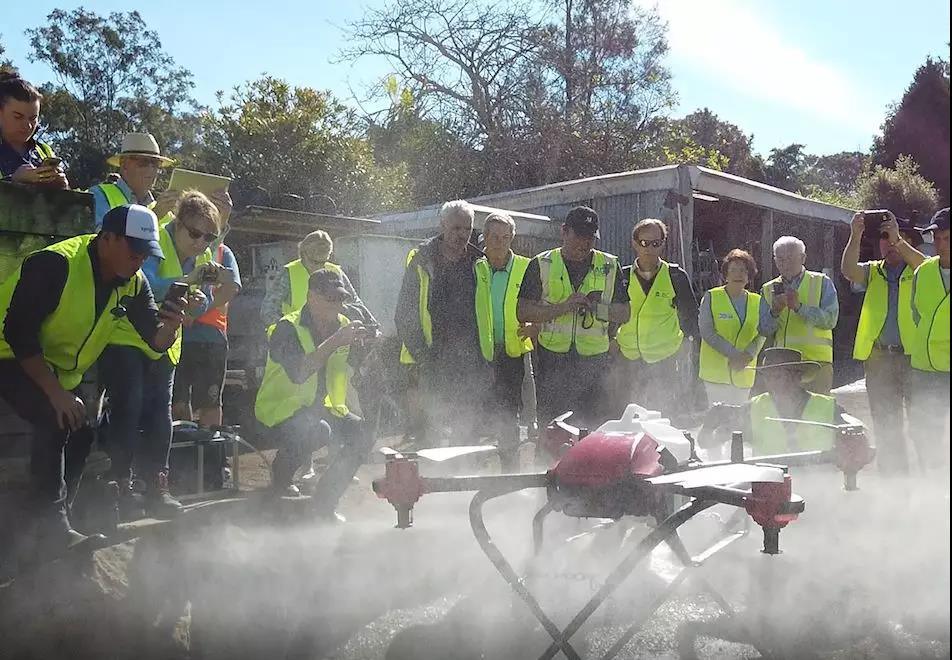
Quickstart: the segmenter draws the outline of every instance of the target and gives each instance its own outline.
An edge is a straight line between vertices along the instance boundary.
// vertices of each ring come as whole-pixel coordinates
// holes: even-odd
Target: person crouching
[[[255,410],[256,418],[276,434],[279,448],[272,465],[272,488],[275,495],[299,495],[292,481],[295,471],[309,461],[313,452],[329,444],[332,434],[336,434],[343,447],[317,484],[313,497],[318,516],[330,521],[342,519],[334,509],[360,465],[364,456],[372,447],[372,440],[361,418],[351,413],[345,404],[351,370],[349,362],[351,344],[369,339],[370,331],[357,321],[351,321],[343,315],[343,303],[350,298],[339,274],[322,268],[309,276],[307,302],[302,309],[285,315],[270,331],[268,356],[264,378],[256,399]]]

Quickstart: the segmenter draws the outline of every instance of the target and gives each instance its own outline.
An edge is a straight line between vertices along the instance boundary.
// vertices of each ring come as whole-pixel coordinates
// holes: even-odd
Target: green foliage
[[[236,177],[235,195],[243,203],[252,202],[299,209],[348,214],[377,211],[406,204],[406,167],[400,163],[382,167],[375,163],[370,143],[359,135],[358,124],[352,112],[329,93],[303,87],[293,87],[278,78],[266,76],[234,89],[228,97],[219,94],[219,108],[204,115],[202,124],[206,147],[201,157],[204,167],[210,171],[221,171]]]
[[[43,86],[44,102],[41,117],[45,137],[68,162],[71,182],[75,185],[87,186],[101,179],[105,170],[105,158],[118,148],[123,133],[135,130],[152,132],[166,152],[175,153],[175,147],[194,139],[194,122],[180,122],[179,112],[194,105],[190,95],[193,84],[191,75],[162,50],[159,36],[148,28],[138,12],[114,12],[105,17],[81,8],[68,12],[58,9],[48,14],[46,25],[26,31],[31,45],[30,61],[41,61],[52,68],[57,81]]]
[[[903,154],[911,156],[920,166],[922,176],[935,184],[943,204],[948,204],[950,197],[950,81],[948,60],[935,60],[930,57],[916,72],[913,80],[898,104],[892,108],[882,127],[882,135],[876,139],[873,150],[873,160],[876,165],[889,167]]]
[[[917,163],[909,156],[902,156],[896,162],[894,168],[887,168],[877,165],[861,177],[857,185],[856,208],[865,209],[887,208],[900,217],[909,218],[917,210],[923,218],[931,216],[939,206],[940,199],[935,186],[921,175]]]
[[[722,159],[720,168],[711,164],[706,165],[729,173],[759,181],[764,181],[764,164],[761,158],[752,151],[753,137],[746,135],[737,125],[721,120],[706,107],[692,113],[679,120],[670,122],[679,127],[680,131],[708,154],[717,153]]]
[[[0,72],[15,72],[16,70],[13,64],[12,60],[4,58],[5,48],[2,41],[2,34],[0,34]]]

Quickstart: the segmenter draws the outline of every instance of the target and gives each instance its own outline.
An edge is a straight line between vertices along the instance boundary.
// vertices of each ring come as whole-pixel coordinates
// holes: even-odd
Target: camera
[[[871,236],[880,236],[880,226],[889,219],[886,211],[868,211],[864,213],[864,233],[865,233]]]
[[[774,297],[778,297],[784,295],[786,291],[786,285],[782,282],[776,282],[773,286],[772,292]]]

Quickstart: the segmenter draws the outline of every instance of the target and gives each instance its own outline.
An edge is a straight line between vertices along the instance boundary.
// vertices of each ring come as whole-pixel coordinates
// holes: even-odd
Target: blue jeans
[[[341,449],[318,482],[312,499],[318,512],[328,514],[332,512],[365,458],[373,446],[373,439],[362,419],[352,414],[342,418],[331,414],[325,410],[319,396],[318,404],[301,410],[274,428],[280,446],[272,465],[272,483],[275,488],[280,489],[290,485],[295,471],[309,460],[313,452],[333,441],[341,445]]]
[[[167,472],[172,433],[171,401],[174,366],[166,355],[154,361],[137,348],[111,345],[106,348],[99,360],[99,381],[109,399],[109,422],[103,434],[104,442],[111,459],[113,475],[117,478],[128,478],[134,466],[137,477],[150,481],[161,471]]]

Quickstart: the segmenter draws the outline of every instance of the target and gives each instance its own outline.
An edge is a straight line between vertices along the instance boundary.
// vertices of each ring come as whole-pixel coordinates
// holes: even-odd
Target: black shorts
[[[228,351],[228,346],[224,343],[184,342],[180,361],[176,369],[173,387],[173,405],[186,403],[190,403],[193,409],[215,408],[221,406],[222,394]]]

